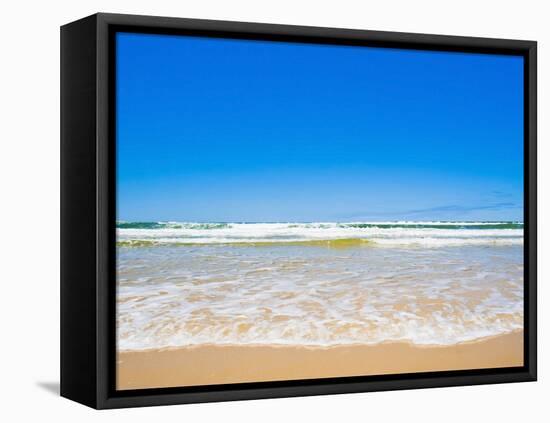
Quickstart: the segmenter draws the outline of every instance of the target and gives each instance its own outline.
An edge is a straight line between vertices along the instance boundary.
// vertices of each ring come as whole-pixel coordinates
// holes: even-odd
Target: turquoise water
[[[119,222],[117,231],[118,237],[117,241],[120,246],[187,245],[233,244],[238,245],[249,244],[253,246],[264,245],[268,243],[278,243],[282,245],[292,243],[316,245],[323,241],[329,241],[331,245],[342,244],[343,239],[348,244],[367,244],[371,246],[428,246],[493,245],[523,245],[523,224],[519,222],[355,222],[347,223],[329,222],[307,223],[207,223],[173,222]]]

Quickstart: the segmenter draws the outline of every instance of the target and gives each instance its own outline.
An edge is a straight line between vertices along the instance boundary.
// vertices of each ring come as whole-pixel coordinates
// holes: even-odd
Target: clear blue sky
[[[223,39],[119,33],[117,37],[117,178],[118,220],[141,221],[226,221],[233,222],[397,220],[523,220],[523,61],[522,57]]]

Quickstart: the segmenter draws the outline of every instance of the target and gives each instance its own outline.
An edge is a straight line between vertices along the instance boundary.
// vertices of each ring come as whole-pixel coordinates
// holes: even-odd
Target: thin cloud
[[[419,209],[402,212],[404,214],[417,214],[422,213],[447,211],[454,212],[467,212],[485,210],[501,210],[514,208],[519,207],[516,203],[510,202],[503,202],[494,204],[481,206],[466,206],[452,205],[435,207],[423,209]]]
[[[479,211],[495,210],[496,211],[520,208],[522,206],[513,202],[501,202],[487,205],[464,206],[460,205],[445,205],[427,208],[400,211],[384,212],[375,211],[365,212],[359,212],[347,215],[341,215],[335,217],[348,219],[351,218],[375,218],[384,217],[405,216],[409,216],[413,217],[417,215],[435,213],[469,213]]]
[[[503,199],[512,197],[512,194],[510,193],[497,190],[494,190],[489,193],[492,197],[499,199]]]

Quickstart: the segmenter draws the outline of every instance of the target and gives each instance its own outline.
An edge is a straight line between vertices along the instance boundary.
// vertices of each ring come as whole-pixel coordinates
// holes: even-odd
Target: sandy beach
[[[339,346],[324,348],[317,348],[286,346],[197,346],[181,348],[118,353],[117,389],[123,390],[130,389],[235,383],[244,382],[320,378],[344,376],[373,375],[415,372],[491,368],[523,366],[523,330],[512,333],[450,346],[416,346],[412,344],[395,342],[368,346]]]

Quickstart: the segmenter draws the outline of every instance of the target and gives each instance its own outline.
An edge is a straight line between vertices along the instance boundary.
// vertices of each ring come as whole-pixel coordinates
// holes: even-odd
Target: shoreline
[[[262,345],[196,345],[185,347],[173,347],[155,350],[117,352],[117,390],[254,382],[324,378],[332,377],[376,375],[439,371],[523,366],[523,330],[513,332],[450,345],[419,345],[408,342],[386,342],[370,345],[310,346]]]

